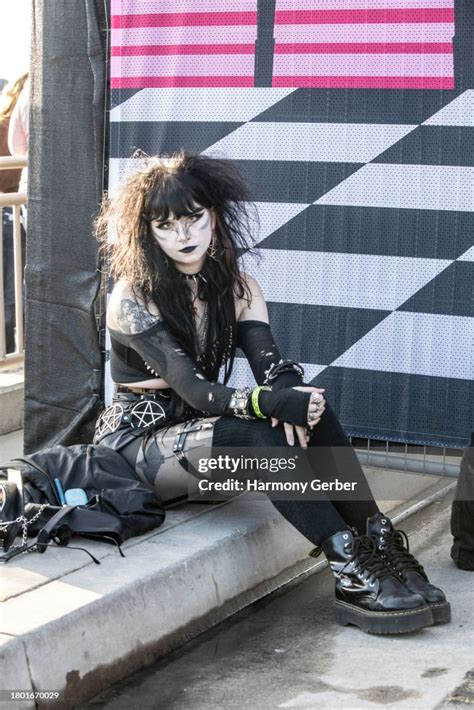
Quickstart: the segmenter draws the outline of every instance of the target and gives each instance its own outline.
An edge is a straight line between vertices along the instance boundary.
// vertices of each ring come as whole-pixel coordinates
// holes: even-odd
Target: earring
[[[211,242],[207,250],[207,253],[209,257],[217,261],[216,253],[217,255],[216,239],[215,234],[213,234]]]

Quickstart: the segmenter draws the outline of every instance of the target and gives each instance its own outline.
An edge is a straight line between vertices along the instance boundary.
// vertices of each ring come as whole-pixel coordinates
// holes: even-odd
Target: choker
[[[201,280],[205,283],[207,283],[207,279],[203,276],[201,272],[198,272],[194,274],[188,274],[181,272],[177,272],[180,278],[187,281],[191,280],[197,283],[198,280]]]

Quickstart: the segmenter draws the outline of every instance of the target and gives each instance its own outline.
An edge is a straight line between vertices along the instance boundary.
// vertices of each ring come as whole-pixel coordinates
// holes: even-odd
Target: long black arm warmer
[[[189,355],[184,352],[178,341],[169,331],[162,321],[158,321],[151,327],[137,334],[126,334],[115,330],[111,330],[113,337],[124,345],[130,347],[138,353],[149,367],[156,371],[181,398],[195,409],[213,416],[227,413],[228,405],[235,389],[218,383],[212,383],[208,381]]]
[[[195,409],[209,415],[235,415],[234,409],[230,407],[230,401],[236,389],[217,383],[209,382],[191,358],[184,352],[176,338],[172,335],[161,320],[149,328],[137,334],[127,334],[111,329],[111,334],[116,340],[138,352],[148,366],[157,372],[178,395]],[[267,416],[276,416],[284,421],[304,426],[307,421],[307,413],[309,401],[309,394],[286,388],[285,392],[262,392],[262,411]]]
[[[262,321],[251,320],[237,322],[237,343],[247,358],[258,386],[263,384],[268,370],[272,365],[280,362],[282,358],[273,337],[269,324]],[[271,384],[274,391],[290,387],[301,385],[304,378],[295,371],[289,371],[280,373]]]

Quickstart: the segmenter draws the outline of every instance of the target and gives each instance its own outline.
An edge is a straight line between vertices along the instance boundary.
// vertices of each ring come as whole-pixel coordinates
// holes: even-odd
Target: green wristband
[[[253,389],[251,396],[251,402],[253,411],[256,416],[263,419],[267,418],[260,409],[259,404],[259,395],[261,391],[271,391],[271,387],[265,386],[258,386]]]

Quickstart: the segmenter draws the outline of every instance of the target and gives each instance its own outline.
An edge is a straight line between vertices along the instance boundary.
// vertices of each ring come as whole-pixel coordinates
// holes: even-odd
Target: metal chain
[[[27,543],[28,531],[28,527],[39,518],[42,513],[44,509],[50,505],[49,503],[44,503],[46,504],[42,504],[36,514],[30,519],[26,518],[23,514],[15,519],[16,520],[4,522],[0,524],[0,532],[6,532],[8,527],[9,526],[15,524],[22,523],[22,543],[12,544],[9,549],[20,547],[24,547]],[[24,550],[29,552],[33,550],[31,550]]]
[[[196,328],[196,335],[198,350],[198,355],[202,357],[204,353],[206,343],[207,333],[208,309],[208,303],[204,302],[203,312],[201,318],[199,325]]]

